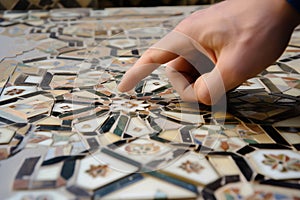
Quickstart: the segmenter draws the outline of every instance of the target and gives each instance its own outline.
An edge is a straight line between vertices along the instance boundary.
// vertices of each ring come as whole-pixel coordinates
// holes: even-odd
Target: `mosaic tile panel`
[[[132,199],[174,198],[193,199],[299,199],[300,164],[299,159],[300,142],[299,129],[299,102],[300,92],[299,82],[300,50],[298,42],[299,29],[296,29],[288,47],[282,56],[276,62],[261,73],[227,94],[227,109],[226,113],[201,104],[182,101],[167,79],[162,65],[149,76],[141,81],[130,93],[119,93],[116,88],[126,70],[132,66],[148,47],[160,39],[187,15],[203,7],[194,6],[188,7],[132,8],[111,8],[103,10],[82,9],[15,12],[4,12],[0,24],[0,40],[7,49],[0,51],[0,159],[0,176],[4,182],[0,190],[0,196],[6,199],[110,199],[122,197]]]

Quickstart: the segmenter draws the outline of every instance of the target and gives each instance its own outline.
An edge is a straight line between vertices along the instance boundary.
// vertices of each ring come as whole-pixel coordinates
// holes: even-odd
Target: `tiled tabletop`
[[[182,101],[167,79],[163,65],[142,81],[130,93],[119,93],[116,88],[123,75],[150,46],[161,39],[185,17],[196,10],[204,8],[199,6],[184,7],[124,8],[110,8],[103,10],[82,9],[15,12],[3,12],[0,23],[0,155],[1,199],[161,199],[169,198],[198,199],[300,199],[300,132],[300,32],[296,29],[285,52],[276,62],[261,73],[229,93],[223,105],[210,107],[201,104]]]

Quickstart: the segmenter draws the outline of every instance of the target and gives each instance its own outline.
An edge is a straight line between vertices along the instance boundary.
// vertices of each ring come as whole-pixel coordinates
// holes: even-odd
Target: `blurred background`
[[[104,0],[0,0],[0,10],[21,10],[36,9],[40,9],[47,10],[55,8],[67,8],[84,7],[96,9],[100,9],[110,7],[140,7],[161,6],[165,6],[188,5],[194,5],[211,4],[217,2],[221,0],[157,0],[153,1],[137,0],[110,0],[112,1]]]

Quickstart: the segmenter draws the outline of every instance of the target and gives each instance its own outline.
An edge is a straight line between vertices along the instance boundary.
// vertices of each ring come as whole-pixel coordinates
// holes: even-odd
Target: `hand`
[[[228,0],[223,2],[216,4],[206,9],[197,11],[185,19],[176,26],[174,31],[190,38],[198,44],[204,53],[212,60],[215,65],[213,70],[205,74],[200,75],[190,62],[182,55],[176,53],[176,49],[189,49],[192,43],[179,41],[165,42],[168,47],[162,49],[158,48],[149,48],[141,57],[130,70],[127,71],[118,87],[119,91],[123,92],[131,90],[137,83],[148,75],[161,64],[167,63],[166,71],[171,83],[183,100],[194,101],[198,101],[208,105],[216,103],[221,96],[227,91],[236,87],[248,79],[256,75],[273,63],[282,54],[288,43],[291,35],[294,29],[300,22],[300,14],[284,0]],[[223,88],[224,92],[220,92],[214,88]],[[164,43],[164,37],[159,43]]]

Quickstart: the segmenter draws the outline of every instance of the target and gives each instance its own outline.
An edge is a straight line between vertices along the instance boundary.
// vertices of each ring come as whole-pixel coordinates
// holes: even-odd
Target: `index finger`
[[[119,85],[118,86],[118,90],[121,92],[125,92],[130,90],[140,81],[161,65],[171,60],[172,60],[179,56],[175,54],[162,49],[154,48],[149,48],[135,64],[125,73]]]
[[[196,42],[188,36],[178,31],[173,30],[156,43],[145,52],[142,56],[125,74],[121,82],[118,87],[118,90],[121,92],[129,91],[140,81],[148,75],[162,64],[166,63],[180,56],[186,58],[190,61],[191,60],[190,55],[196,55],[195,58],[199,55],[194,54],[195,50],[199,51],[195,48]]]
[[[173,30],[156,43],[144,53],[140,59],[134,64],[134,66],[127,71],[118,87],[119,91],[123,92],[131,90],[138,82],[144,78],[161,65],[174,59],[180,56],[182,57],[194,66],[201,73],[205,73],[212,70],[214,66],[213,62],[206,56],[208,55],[206,51],[199,43],[189,36],[179,31]]]

